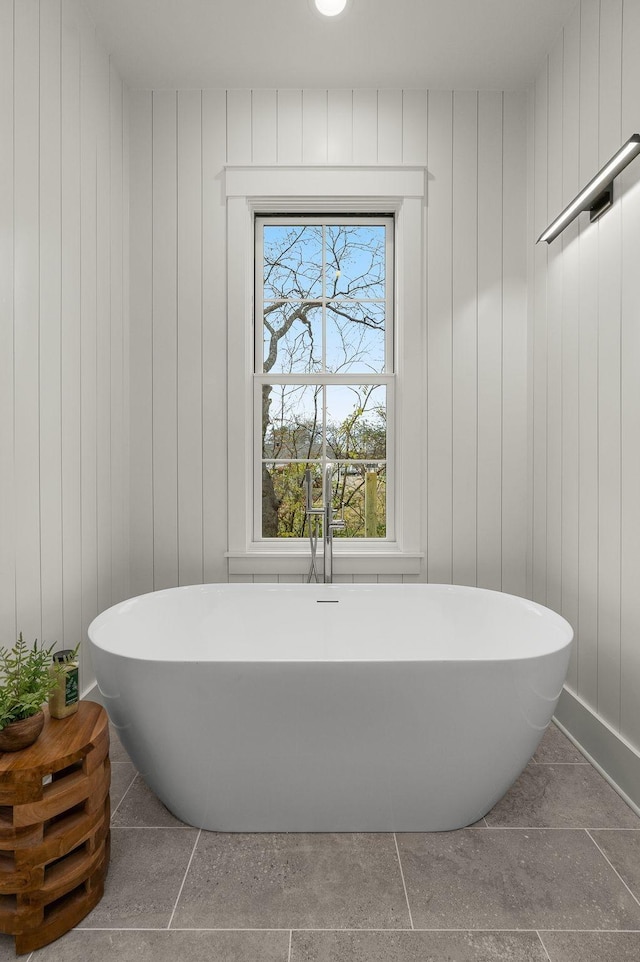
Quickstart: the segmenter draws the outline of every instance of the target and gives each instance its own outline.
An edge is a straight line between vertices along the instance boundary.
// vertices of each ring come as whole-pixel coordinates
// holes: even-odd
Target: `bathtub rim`
[[[134,596],[109,607],[95,617],[88,626],[87,635],[89,644],[109,656],[153,664],[166,665],[186,663],[205,664],[267,665],[290,664],[312,665],[333,664],[386,664],[400,661],[404,664],[442,663],[453,662],[464,664],[519,662],[547,657],[570,648],[576,635],[570,623],[556,611],[530,599],[497,590],[472,586],[429,583],[398,584],[346,583],[331,584],[313,583],[242,583],[212,582],[207,583],[164,588]],[[277,593],[314,589],[343,592],[373,590],[377,592],[412,591],[428,588],[456,590],[460,592],[504,597],[533,608],[565,635],[561,642],[542,651],[514,650],[506,657],[502,654],[493,655],[454,657],[398,658],[391,650],[388,658],[305,658],[287,657],[263,659],[259,658],[222,658],[183,657],[161,657],[141,654],[140,650],[115,651],[98,643],[92,635],[98,629],[102,629],[111,617],[132,602],[170,594],[200,590],[207,587],[224,589],[225,593],[251,593],[252,589]]]

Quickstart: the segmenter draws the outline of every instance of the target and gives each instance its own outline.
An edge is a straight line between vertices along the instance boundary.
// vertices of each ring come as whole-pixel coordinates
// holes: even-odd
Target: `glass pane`
[[[386,230],[384,226],[346,225],[344,226],[326,226],[326,260],[327,266],[326,297],[374,298],[385,299],[385,248]]]
[[[346,524],[344,529],[336,530],[333,537],[364,538],[386,538],[386,466],[382,464],[354,465],[337,465],[333,473],[332,488],[332,500],[334,509],[339,513],[342,508]]]
[[[317,463],[272,463],[264,462],[262,468],[262,537],[271,538],[308,537],[309,533],[306,506],[305,470],[309,468],[312,473],[313,498],[316,505],[322,505],[322,475],[321,466]]]
[[[341,301],[330,303],[327,308],[326,339],[326,370],[333,373],[383,373],[385,369],[385,310],[382,304]]]
[[[263,350],[263,371],[282,373],[307,373],[322,369],[322,308],[302,303],[279,303],[267,302],[264,307]]]
[[[318,298],[322,296],[322,225],[265,225],[263,229],[264,269],[264,299],[273,300],[283,298]]]
[[[382,385],[348,386],[328,385],[326,389],[327,395],[327,453],[330,458],[338,460],[349,459],[382,460],[386,459],[386,387]]]
[[[310,386],[290,385],[263,385],[261,389],[262,393],[262,444],[263,458],[271,459],[280,458],[306,459],[319,457],[322,452],[322,387],[315,385]]]

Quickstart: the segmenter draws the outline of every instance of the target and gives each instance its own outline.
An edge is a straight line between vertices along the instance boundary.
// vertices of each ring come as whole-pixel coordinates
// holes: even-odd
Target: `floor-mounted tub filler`
[[[152,790],[177,817],[194,826],[225,832],[444,831],[475,823],[499,800],[527,764],[551,718],[565,678],[573,632],[566,620],[538,604],[507,594],[470,587],[430,585],[215,585],[172,588],[122,602],[96,617],[89,630],[93,662],[103,700],[127,750]]]

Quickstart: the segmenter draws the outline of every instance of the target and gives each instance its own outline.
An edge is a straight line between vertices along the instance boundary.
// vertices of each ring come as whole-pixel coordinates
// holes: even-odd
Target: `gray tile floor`
[[[232,835],[204,832],[182,825],[159,803],[135,771],[115,736],[112,743],[112,861],[103,900],[75,931],[29,957],[34,962],[268,962],[635,962],[640,959],[640,820],[558,730],[552,726],[525,772],[503,800],[474,828],[440,834],[308,834]],[[0,937],[0,962],[13,958],[13,939]]]

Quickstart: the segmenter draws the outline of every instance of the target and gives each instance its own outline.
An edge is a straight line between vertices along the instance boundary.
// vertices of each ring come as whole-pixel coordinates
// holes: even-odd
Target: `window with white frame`
[[[424,452],[423,421],[426,338],[423,294],[426,176],[424,167],[225,167],[223,190],[226,205],[228,410],[227,414],[228,552],[230,576],[304,576],[309,568],[309,544],[300,535],[302,495],[300,479],[308,463],[313,469],[315,498],[320,501],[319,477],[323,463],[333,467],[334,507],[344,500],[348,536],[336,538],[334,561],[336,575],[418,575],[421,569],[421,534],[424,514],[421,493]]]
[[[336,216],[255,216],[254,469],[254,540],[302,538],[306,532],[304,476],[310,469],[316,501],[322,502],[322,478],[330,465],[334,508],[343,512],[345,526],[341,533],[344,538],[393,540],[394,534],[393,484],[394,340],[394,220],[392,215],[341,214]]]

